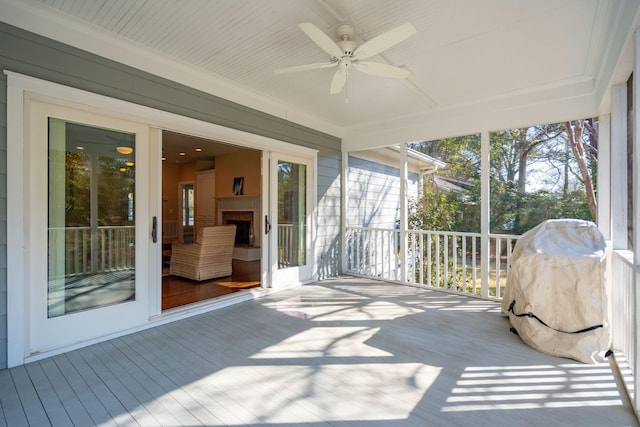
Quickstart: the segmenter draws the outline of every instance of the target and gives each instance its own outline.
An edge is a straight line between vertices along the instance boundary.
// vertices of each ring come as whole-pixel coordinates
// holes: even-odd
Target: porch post
[[[490,229],[490,206],[489,199],[490,195],[489,180],[490,152],[490,140],[488,131],[481,131],[481,147],[480,151],[481,161],[481,237],[481,296],[486,299],[489,295],[490,255],[490,241],[489,237]]]
[[[597,187],[600,191],[597,194],[597,224],[599,229],[607,241],[611,240],[612,233],[611,228],[611,192],[600,190],[613,188],[611,185],[611,114],[602,114],[599,116],[598,137],[598,160]]]
[[[618,189],[612,192],[610,197],[611,209],[611,236],[613,249],[628,249],[627,222],[627,167],[621,167],[627,165],[627,89],[626,84],[619,84],[611,87],[611,117],[610,121],[611,133],[611,156],[610,160],[612,165],[619,165],[611,170],[611,188]],[[597,188],[609,188],[600,186]]]
[[[348,247],[349,243],[347,234],[348,218],[347,220],[348,192],[348,152],[343,151],[342,154],[341,187],[341,234],[342,238],[341,253],[341,269],[343,274],[347,272],[347,261]]]
[[[400,144],[400,228],[400,262],[401,266],[400,271],[400,280],[403,284],[407,282],[408,248],[408,216],[407,197],[408,175],[408,165],[407,144],[405,143]]]
[[[633,83],[633,98],[632,103],[633,115],[632,124],[633,128],[632,147],[630,155],[632,156],[632,185],[631,189],[632,211],[632,215],[630,218],[632,229],[632,247],[634,255],[634,266],[640,266],[640,231],[638,228],[640,225],[640,185],[638,181],[640,177],[640,108],[638,108],[640,104],[640,67],[640,30],[636,30],[634,34],[634,60]]]
[[[633,282],[633,288],[635,292],[634,310],[635,318],[634,351],[634,364],[633,368],[634,378],[634,386],[633,405],[637,415],[640,407],[640,315],[640,292],[638,289],[639,279],[638,267],[640,264],[640,230],[637,229],[640,225],[640,184],[637,182],[640,177],[640,110],[638,107],[640,104],[640,72],[640,30],[636,29],[634,33],[634,53],[632,109],[633,109],[632,128],[632,146],[631,153],[627,154],[632,156],[631,168],[632,179],[631,194],[627,195],[632,198],[632,214],[630,218],[632,229],[632,240],[633,260],[635,267]]]

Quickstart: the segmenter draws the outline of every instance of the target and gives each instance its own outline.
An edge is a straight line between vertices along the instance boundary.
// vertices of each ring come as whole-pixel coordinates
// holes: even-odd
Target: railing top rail
[[[88,226],[83,226],[81,227],[49,227],[49,230],[89,230],[92,228]],[[134,226],[99,226],[96,228],[100,230],[111,229],[133,229],[136,227]]]
[[[518,239],[522,237],[522,235],[505,234],[495,233],[489,233],[488,237],[493,238],[513,239]]]
[[[611,251],[613,257],[614,257],[631,268],[636,269],[640,269],[640,266],[635,266],[633,260],[633,251],[625,250],[621,250],[615,249]]]
[[[406,230],[410,233],[455,236],[480,237],[482,233],[476,232],[464,232],[446,231],[424,230],[412,230]],[[349,230],[372,231],[395,232],[400,232],[400,229],[356,226],[347,226],[346,229]],[[506,234],[490,233],[488,237],[499,239],[518,239],[522,236],[518,235]]]

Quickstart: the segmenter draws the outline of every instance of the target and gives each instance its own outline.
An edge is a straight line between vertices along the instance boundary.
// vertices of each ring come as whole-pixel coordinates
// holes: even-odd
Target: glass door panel
[[[273,195],[271,203],[271,215],[273,228],[271,238],[271,286],[282,288],[310,281],[312,276],[311,269],[311,235],[312,191],[312,161],[276,153],[271,153],[271,194]]]
[[[74,123],[55,118],[49,118],[49,158],[48,267],[48,294],[47,313],[50,318],[128,301],[135,300],[135,193],[135,134]]]
[[[39,353],[103,336],[143,324],[151,316],[150,287],[159,285],[150,281],[151,259],[156,252],[151,237],[152,219],[157,203],[150,191],[150,130],[146,125],[65,106],[51,104],[34,100],[30,104],[30,137],[25,151],[28,155],[28,220],[31,225],[27,231],[28,253],[26,263],[28,294],[28,329],[25,356]]]
[[[306,234],[307,230],[306,223],[307,214],[306,205],[306,165],[279,160],[277,165],[278,173],[278,224],[277,228],[278,250],[278,268],[282,269],[306,265]]]

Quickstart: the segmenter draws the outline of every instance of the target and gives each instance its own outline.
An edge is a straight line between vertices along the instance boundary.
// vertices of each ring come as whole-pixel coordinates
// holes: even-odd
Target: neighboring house
[[[393,146],[374,150],[363,151],[350,153],[348,160],[348,185],[347,222],[348,226],[383,228],[394,228],[399,225],[401,200],[400,189],[399,146]],[[437,170],[447,166],[444,162],[408,148],[407,189],[407,197],[415,200],[420,196],[426,175],[434,174]]]
[[[145,32],[142,22],[155,12],[169,20],[183,9],[191,14],[175,25],[150,28],[157,35],[157,46],[132,41],[71,15],[80,8],[88,19],[100,16],[113,2],[0,1],[0,235],[0,369],[33,361],[64,351],[253,298],[250,293],[176,310],[162,310],[162,230],[164,205],[176,202],[163,192],[163,143],[169,134],[187,135],[236,150],[227,157],[242,164],[241,150],[251,150],[250,164],[260,164],[260,171],[237,176],[219,154],[206,161],[206,169],[193,168],[190,178],[215,166],[215,193],[206,195],[209,212],[200,216],[196,205],[195,226],[221,224],[224,212],[250,212],[251,260],[257,261],[264,293],[343,274],[347,226],[406,228],[401,194],[418,194],[422,175],[441,163],[410,151],[404,168],[393,166],[389,159],[402,157],[405,142],[480,133],[483,162],[489,158],[488,137],[491,130],[600,115],[599,224],[615,249],[630,249],[626,231],[638,224],[638,213],[625,211],[640,194],[635,180],[628,196],[620,190],[637,168],[626,171],[627,155],[640,136],[640,122],[626,119],[639,111],[630,109],[640,98],[632,89],[640,74],[637,1],[600,1],[558,5],[554,2],[515,2],[507,13],[535,19],[545,38],[538,41],[524,21],[503,32],[506,22],[519,22],[512,15],[478,20],[488,25],[440,46],[430,43],[438,29],[420,1],[410,2],[421,14],[390,1],[384,6],[406,14],[395,20],[422,19],[423,28],[435,30],[396,52],[398,64],[411,61],[413,53],[428,54],[426,72],[396,86],[385,80],[350,80],[351,98],[347,107],[341,97],[327,98],[330,81],[312,73],[285,80],[273,74],[272,68],[300,65],[289,59],[310,60],[316,52],[301,52],[309,43],[296,27],[299,19],[310,17],[331,27],[340,21],[328,2],[292,2],[285,11],[274,7],[263,14],[250,13],[255,3],[237,2],[118,2],[115,12],[102,17],[113,25],[112,31]],[[197,40],[201,45],[180,44],[180,24],[224,31],[242,30],[241,36],[231,41]],[[526,49],[525,42],[534,43],[546,60],[502,70],[496,65],[502,50]],[[67,215],[80,191],[89,193],[85,217],[70,225]],[[301,97],[316,99],[333,122],[294,107]],[[261,88],[279,87],[281,100],[251,88],[252,75],[266,72]],[[74,293],[74,280],[91,282],[89,305],[74,305],[83,295]],[[78,160],[75,170],[86,174],[82,189],[67,174],[72,159]],[[384,13],[366,13],[377,31],[387,28]],[[92,172],[99,166],[109,171],[110,185],[100,186]],[[466,13],[470,26],[483,7],[458,8],[450,14]],[[206,71],[206,65],[232,70],[224,79]],[[573,17],[579,9],[579,35],[560,15]],[[272,46],[255,47],[266,38],[253,25],[270,32]],[[107,210],[99,193],[119,194]],[[217,26],[210,21],[239,14],[241,18]],[[386,243],[395,256],[403,257],[404,246]],[[180,186],[183,171],[174,167],[171,182]],[[218,8],[205,17],[188,7]],[[567,45],[565,53],[551,57],[546,50]],[[483,238],[488,235],[488,209],[483,209]],[[370,99],[379,112],[369,117],[364,110]],[[468,81],[465,72],[479,75],[482,85]],[[223,53],[238,52],[241,56],[225,62]],[[488,189],[488,169],[484,169],[482,182]],[[181,54],[173,58],[160,45]],[[439,75],[426,94],[423,81],[432,82]],[[553,32],[549,30],[544,18],[553,19]],[[494,66],[477,65],[487,57]],[[442,20],[439,25],[463,29]],[[469,41],[488,50],[476,51]],[[360,101],[362,110],[349,109]],[[511,30],[521,38],[508,39]],[[265,62],[251,62],[259,55]]]
[[[348,158],[347,197],[346,221],[347,227],[359,227],[379,230],[373,232],[376,240],[386,249],[361,250],[355,255],[358,259],[345,259],[347,271],[355,271],[354,265],[361,263],[361,258],[368,260],[369,268],[360,272],[379,277],[383,270],[388,277],[399,277],[399,265],[397,259],[397,252],[390,250],[399,246],[399,236],[397,232],[389,232],[388,229],[395,230],[400,228],[402,199],[401,190],[400,148],[396,145],[375,150],[370,150],[351,153]],[[445,167],[445,163],[412,149],[407,149],[407,161],[406,198],[415,200],[420,197],[425,181],[439,169]],[[363,248],[365,242],[354,240],[355,234],[346,233],[346,253],[354,253],[354,248]]]

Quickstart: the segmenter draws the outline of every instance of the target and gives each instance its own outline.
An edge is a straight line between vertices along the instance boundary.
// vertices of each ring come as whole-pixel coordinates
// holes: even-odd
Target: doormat
[[[243,289],[255,287],[260,286],[261,282],[259,281],[240,282],[226,281],[217,281],[215,282],[217,285],[224,286],[230,288]]]

